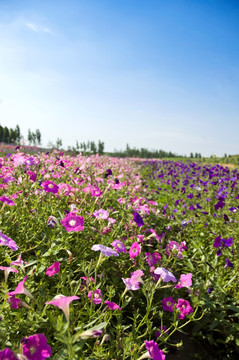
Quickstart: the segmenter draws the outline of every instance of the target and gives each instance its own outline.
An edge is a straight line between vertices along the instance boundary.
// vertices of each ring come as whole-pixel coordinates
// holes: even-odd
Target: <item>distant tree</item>
[[[104,153],[104,142],[103,142],[99,140],[98,143],[98,153],[99,155],[103,155]]]
[[[0,124],[0,142],[3,142],[3,128]]]
[[[97,149],[96,145],[94,141],[91,141],[90,144],[90,151],[94,154],[96,154],[97,153]]]
[[[5,126],[3,129],[3,142],[5,143],[9,143],[9,129]]]
[[[19,143],[20,143],[21,137],[20,128],[18,124],[15,129],[16,137],[16,142]]]
[[[15,129],[14,131],[11,127],[9,130],[9,143],[15,143],[16,139]]]
[[[41,133],[39,129],[36,129],[36,134],[35,132],[37,142],[39,146],[41,143]]]
[[[80,147],[78,140],[76,140],[76,150],[79,151]]]
[[[31,145],[33,141],[32,133],[30,129],[28,129],[28,139],[29,145]]]
[[[193,158],[194,157],[192,151],[190,154],[190,158]]]
[[[36,133],[32,132],[32,140],[34,147],[36,145],[36,141],[37,137],[36,138]]]
[[[62,139],[61,138],[57,138],[56,143],[56,147],[59,151],[60,147],[62,147]]]

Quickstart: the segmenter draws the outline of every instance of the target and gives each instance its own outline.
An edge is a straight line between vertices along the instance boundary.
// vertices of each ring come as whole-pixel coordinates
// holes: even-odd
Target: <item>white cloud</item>
[[[45,26],[39,25],[36,24],[31,22],[28,22],[24,24],[26,27],[35,32],[40,33],[44,33],[53,34],[53,32],[50,28]]]

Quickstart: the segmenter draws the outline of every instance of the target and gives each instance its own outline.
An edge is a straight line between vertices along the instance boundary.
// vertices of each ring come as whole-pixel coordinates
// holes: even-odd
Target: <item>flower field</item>
[[[239,352],[239,300],[238,257],[239,217],[239,171],[218,165],[206,165],[190,162],[162,161],[138,162],[132,159],[119,159],[95,155],[88,157],[79,155],[72,157],[57,151],[50,154],[38,154],[30,155],[19,152],[0,158],[0,284],[0,360],[6,359],[41,360],[46,359],[133,360],[146,359],[163,360],[175,353],[182,343],[175,341],[175,335],[181,333],[193,335],[195,339],[217,353],[217,359],[237,359]]]

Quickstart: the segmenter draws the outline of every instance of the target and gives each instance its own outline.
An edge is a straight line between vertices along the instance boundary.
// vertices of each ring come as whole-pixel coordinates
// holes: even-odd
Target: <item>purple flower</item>
[[[226,247],[230,247],[233,243],[233,238],[232,237],[228,239],[222,239],[223,243],[223,246]]]
[[[148,350],[149,354],[153,360],[165,360],[166,356],[164,355],[163,351],[159,349],[157,343],[152,340],[150,341],[145,341],[145,345],[147,350]]]
[[[21,257],[21,253],[18,258],[17,259],[17,260],[11,262],[10,265],[18,266],[23,270],[21,271],[25,272],[24,264],[28,264],[27,262],[22,260]]]
[[[128,252],[127,251],[125,246],[122,242],[118,240],[114,240],[111,244],[114,248],[117,253],[123,252],[124,253]]]
[[[12,350],[8,349],[10,348],[5,348],[5,349],[0,351],[0,360],[18,360],[18,357],[16,357]]]
[[[173,312],[174,308],[174,304],[176,304],[176,303],[173,299],[172,297],[167,297],[162,300],[162,304],[163,310],[171,312]]]
[[[14,240],[13,240],[6,235],[0,232],[0,245],[7,246],[13,250],[14,251],[15,251],[19,248],[18,247]]]
[[[100,304],[102,301],[102,294],[100,289],[95,290],[93,293],[93,291],[89,291],[88,296],[88,298],[92,299],[92,303],[98,305],[96,304]]]
[[[58,273],[59,273],[60,269],[60,263],[58,262],[54,262],[53,265],[50,266],[46,271],[46,275],[48,275],[50,277]]]
[[[15,309],[19,308],[20,304],[21,304],[21,300],[15,297],[15,295],[10,295],[7,300],[7,303],[9,303],[11,308],[11,309]]]
[[[154,271],[154,272],[156,275],[160,275],[163,281],[165,282],[174,281],[172,282],[177,282],[177,280],[173,274],[169,271],[162,267],[157,267]]]
[[[114,256],[118,257],[120,255],[117,252],[110,248],[106,246],[100,244],[96,244],[94,245],[93,245],[91,249],[95,251],[101,251],[102,254],[109,257],[110,256]]]
[[[138,212],[134,212],[134,219],[133,219],[138,226],[139,227],[143,226],[144,224],[142,217],[140,216]]]
[[[214,242],[213,247],[216,248],[220,247],[222,244],[222,240],[220,234],[219,236],[215,238]]]
[[[0,197],[0,202],[1,200],[4,204],[5,203],[10,206],[14,206],[15,204],[12,200],[7,197],[3,196],[4,197]]]
[[[23,355],[25,355],[26,356],[28,360],[43,360],[50,357],[51,355],[51,347],[47,344],[47,340],[44,334],[37,334],[30,336],[27,338],[23,338],[21,341],[23,351]]]
[[[56,194],[58,191],[59,187],[53,182],[49,180],[46,181],[41,184],[42,188],[43,187],[46,192],[50,192]]]
[[[226,262],[226,266],[225,264],[224,268],[230,267],[234,267],[234,266],[227,257],[225,260]]]
[[[109,212],[107,210],[101,209],[99,210],[97,210],[93,212],[93,214],[96,218],[101,219],[107,219],[109,216]]]
[[[84,218],[80,216],[77,216],[75,213],[71,212],[70,212],[61,220],[61,224],[65,227],[66,231],[71,232],[71,231],[75,232],[78,231],[82,231],[84,228],[83,223],[84,225]]]

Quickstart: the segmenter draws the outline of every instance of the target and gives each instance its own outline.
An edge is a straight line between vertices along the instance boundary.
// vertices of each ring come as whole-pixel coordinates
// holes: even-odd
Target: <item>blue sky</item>
[[[188,154],[199,151],[203,156],[231,154],[239,154],[239,40],[239,1],[205,0],[121,0],[115,1],[111,0],[25,1],[0,0],[0,122],[2,126],[15,127],[18,123],[26,139],[28,129],[40,129],[44,146],[50,141],[55,142],[58,137],[62,139],[64,147],[75,145],[76,141],[104,140],[106,150],[125,149],[127,143],[132,147],[169,150],[179,154]]]

